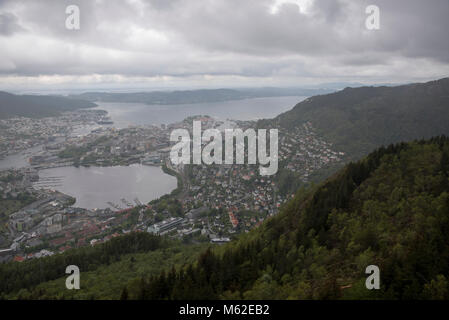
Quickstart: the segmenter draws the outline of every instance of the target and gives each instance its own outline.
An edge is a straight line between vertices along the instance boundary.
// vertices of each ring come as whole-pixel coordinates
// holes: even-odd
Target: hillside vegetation
[[[147,233],[133,233],[126,236],[115,238],[103,244],[93,247],[86,247],[69,250],[63,253],[44,258],[31,260],[21,263],[13,262],[0,264],[0,296],[25,289],[29,289],[41,283],[57,279],[65,275],[65,268],[69,265],[75,265],[79,267],[82,272],[93,271],[101,266],[111,264],[120,260],[122,256],[129,254],[135,254],[155,251],[156,250],[164,249],[176,244]],[[62,291],[66,291],[63,286]]]
[[[448,299],[449,293],[449,139],[444,136],[426,141],[399,144],[379,149],[357,163],[351,163],[331,178],[314,189],[300,190],[294,199],[276,216],[238,241],[216,250],[206,250],[195,263],[149,280],[142,279],[141,286],[133,294],[139,298],[154,299],[211,299],[215,298],[250,299],[422,299]],[[369,265],[378,265],[381,271],[381,290],[367,290],[365,286],[365,268]]]
[[[338,150],[346,152],[350,159],[359,159],[380,146],[417,139],[426,139],[439,135],[449,135],[449,77],[436,81],[392,87],[371,87],[347,88],[339,92],[311,97],[298,104],[291,110],[280,115],[275,119],[261,121],[259,125],[263,127],[269,126],[289,129],[308,121],[329,141],[333,143]]]

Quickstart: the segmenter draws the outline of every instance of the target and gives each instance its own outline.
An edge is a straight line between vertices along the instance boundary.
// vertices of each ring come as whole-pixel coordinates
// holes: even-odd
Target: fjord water
[[[249,99],[209,103],[186,104],[170,105],[148,105],[140,103],[122,103],[96,102],[98,106],[96,109],[106,110],[111,118],[114,122],[114,127],[123,128],[130,125],[167,124],[181,121],[190,116],[199,115],[208,115],[221,120],[231,119],[236,120],[253,120],[267,118],[272,118],[282,113],[291,109],[298,103],[307,98],[305,97],[292,96],[282,97],[254,98]]]
[[[40,181],[33,186],[36,188],[44,188],[55,189],[76,198],[75,206],[90,209],[111,207],[107,202],[111,202],[122,208],[129,206],[120,199],[124,199],[129,203],[135,205],[134,199],[138,198],[142,203],[146,203],[170,192],[175,189],[177,185],[177,181],[175,177],[165,174],[160,167],[155,167],[135,164],[128,166],[102,167],[62,167],[43,170],[39,171]]]

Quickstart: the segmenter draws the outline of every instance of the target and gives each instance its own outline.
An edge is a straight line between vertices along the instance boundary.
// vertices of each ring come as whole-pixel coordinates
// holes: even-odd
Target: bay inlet
[[[34,188],[44,188],[57,190],[61,192],[76,198],[76,202],[73,206],[89,209],[102,209],[106,208],[117,209],[123,209],[131,206],[135,206],[137,201],[145,204],[164,195],[169,193],[177,187],[177,179],[163,172],[161,167],[134,164],[129,166],[101,167],[64,167],[48,169],[39,171],[39,181],[34,184]]]

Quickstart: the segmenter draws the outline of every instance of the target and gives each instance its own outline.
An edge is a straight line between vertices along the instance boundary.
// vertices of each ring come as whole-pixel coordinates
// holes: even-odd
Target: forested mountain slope
[[[139,277],[159,273],[174,266],[192,262],[209,244],[187,245],[150,234],[141,232],[121,236],[99,245],[69,250],[63,253],[44,258],[29,260],[20,263],[16,262],[0,264],[0,300],[5,299],[120,299],[123,287],[128,286],[133,287],[133,283],[140,282]],[[75,265],[79,267],[81,274],[81,290],[67,290],[65,283],[66,279],[65,268],[70,265]],[[129,298],[135,297],[131,292]]]
[[[400,299],[449,298],[449,139],[444,136],[430,140],[399,144],[379,149],[357,163],[352,163],[313,190],[300,190],[294,199],[276,216],[238,241],[214,251],[208,250],[196,262],[174,272],[149,279],[143,279],[134,296],[150,299],[209,299],[214,298],[279,299],[376,298]],[[378,265],[381,273],[381,290],[367,290],[365,286],[365,268],[369,265]]]
[[[325,95],[314,96],[298,104],[291,110],[272,120],[266,120],[259,122],[261,127],[267,126],[278,127],[286,129],[294,127],[308,121],[326,138],[333,143],[338,150],[346,152],[351,159],[358,159],[375,149],[383,145],[416,139],[427,139],[433,136],[449,134],[449,77],[436,81],[392,87],[371,87],[347,88],[341,91]]]

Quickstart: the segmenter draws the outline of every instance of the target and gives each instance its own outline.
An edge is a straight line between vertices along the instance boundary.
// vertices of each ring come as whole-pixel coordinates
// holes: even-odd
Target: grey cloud
[[[225,0],[211,7],[187,5],[185,0],[172,12],[162,12],[155,17],[160,24],[181,34],[192,42],[209,50],[229,51],[259,55],[276,54],[301,54],[328,55],[352,53],[369,51],[399,53],[406,56],[429,58],[449,62],[449,38],[446,34],[449,29],[449,0],[435,0],[430,3],[417,0],[398,0],[354,1],[320,0],[315,1],[310,14],[301,14],[296,5],[283,5],[277,15],[270,15],[265,9],[269,2],[256,0],[243,1]],[[366,6],[375,3],[381,8],[381,30],[367,33],[364,24],[366,17],[365,10]]]
[[[158,76],[162,75],[185,76],[206,74],[215,75],[234,75],[252,77],[288,76],[321,77],[328,71],[335,77],[347,77],[354,73],[388,77],[387,69],[394,66],[404,72],[403,77],[408,77],[406,65],[410,70],[416,67],[415,59],[421,59],[434,70],[442,70],[449,65],[449,40],[446,34],[449,29],[449,0],[432,0],[431,3],[419,0],[315,0],[305,14],[296,4],[288,3],[281,6],[275,15],[268,11],[274,0],[111,0],[103,1],[81,0],[5,0],[0,2],[0,35],[8,36],[7,40],[0,38],[0,59],[6,61],[0,73],[29,76],[38,75],[60,75],[119,74],[129,76]],[[65,29],[65,7],[71,4],[79,5],[81,12],[81,30],[75,32]],[[366,16],[365,6],[375,4],[381,8],[381,31],[367,31],[364,26]],[[22,51],[26,46],[18,31],[26,29],[28,37],[37,43],[32,54]],[[391,76],[397,76],[398,69],[391,69]],[[48,42],[48,46],[38,44]]]
[[[10,36],[17,32],[25,30],[19,25],[18,21],[18,17],[13,14],[9,13],[0,13],[0,35],[6,36]]]

